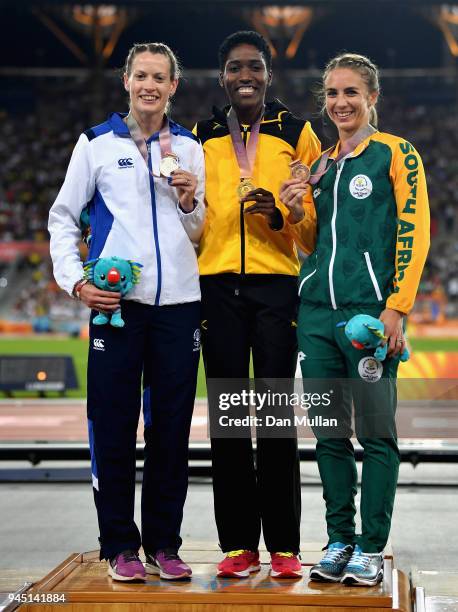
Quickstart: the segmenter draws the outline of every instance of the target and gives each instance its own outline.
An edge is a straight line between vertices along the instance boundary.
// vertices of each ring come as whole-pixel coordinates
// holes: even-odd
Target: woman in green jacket
[[[377,130],[376,104],[379,93],[378,69],[367,57],[346,52],[330,61],[323,74],[323,111],[337,128],[339,141],[312,165],[309,185],[292,178],[282,185],[279,198],[292,210],[303,211],[303,219],[294,227],[298,244],[310,241],[310,233],[316,233],[315,251],[304,261],[300,276],[299,292],[301,301],[298,323],[298,339],[303,379],[326,379],[327,387],[336,386],[332,404],[320,414],[337,418],[338,429],[315,428],[317,459],[324,490],[328,539],[325,556],[311,571],[310,579],[360,585],[376,585],[383,577],[383,551],[389,535],[400,459],[395,425],[397,365],[405,343],[403,331],[405,318],[412,309],[429,246],[429,208],[424,170],[420,157],[412,145],[403,139]],[[358,350],[346,339],[343,323],[361,312],[379,318],[384,324],[388,355],[384,362],[376,361],[371,350]],[[355,433],[364,451],[361,490],[361,535],[355,534],[357,476],[352,437],[351,419],[352,401],[355,408]],[[338,384],[339,379],[353,379],[346,384]]]

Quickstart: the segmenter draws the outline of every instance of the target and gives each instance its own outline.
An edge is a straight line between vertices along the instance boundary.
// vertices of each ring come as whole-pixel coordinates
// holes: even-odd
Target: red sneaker
[[[233,577],[237,578],[248,577],[250,573],[260,571],[260,565],[259,554],[260,553],[242,549],[228,552],[225,559],[218,564],[217,569],[217,577]]]
[[[298,556],[291,552],[280,552],[271,554],[271,576],[278,578],[296,578],[302,576],[302,567]]]

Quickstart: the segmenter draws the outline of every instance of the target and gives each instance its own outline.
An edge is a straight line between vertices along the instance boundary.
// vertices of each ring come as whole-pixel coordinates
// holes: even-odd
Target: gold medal
[[[310,168],[299,160],[295,160],[289,164],[291,171],[291,177],[296,179],[300,179],[302,182],[307,183],[310,178],[311,174]]]
[[[239,200],[240,200],[245,197],[248,193],[256,189],[250,178],[245,178],[243,179],[242,179],[237,188],[237,193]]]
[[[179,161],[177,156],[173,154],[168,153],[161,159],[160,166],[160,173],[162,177],[170,178],[172,173],[173,172],[179,169]]]

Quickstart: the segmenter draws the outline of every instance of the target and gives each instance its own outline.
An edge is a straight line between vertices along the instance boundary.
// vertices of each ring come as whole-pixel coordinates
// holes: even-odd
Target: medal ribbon
[[[171,156],[176,157],[173,152],[171,146],[171,138],[169,121],[167,117],[164,125],[161,129],[159,133],[159,140],[161,155],[162,159],[167,156]]]
[[[130,111],[125,120],[131,136],[135,143],[141,155],[144,160],[149,172],[148,159],[148,151],[146,142],[142,135],[140,127]],[[166,118],[164,125],[159,132],[159,141],[162,159],[168,155],[175,156],[172,151],[171,146],[171,141],[170,128],[168,118]],[[156,175],[151,171],[152,176],[161,176],[160,174]]]
[[[327,169],[326,166],[331,153],[331,151],[325,152],[321,158],[319,165],[315,174],[311,175],[309,180],[309,184],[314,185],[319,182],[322,177],[332,166],[351,153],[356,149],[356,147],[368,137],[377,131],[374,127],[368,124],[357,131],[341,148],[339,153]]]
[[[227,116],[227,122],[232,142],[239,167],[241,179],[250,178],[253,172],[259,135],[261,121],[263,116],[263,111],[257,121],[251,127],[250,137],[246,147],[241,136],[239,122],[234,111],[231,107]]]

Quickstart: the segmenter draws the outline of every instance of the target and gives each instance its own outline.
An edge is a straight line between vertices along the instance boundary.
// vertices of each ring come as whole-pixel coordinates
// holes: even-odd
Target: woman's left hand
[[[386,344],[388,345],[387,357],[394,357],[403,351],[406,344],[403,329],[403,314],[390,308],[387,308],[380,314],[379,319],[384,324],[386,340]]]
[[[170,182],[169,184],[177,189],[178,196],[180,205],[183,210],[190,213],[194,208],[194,198],[197,185],[197,176],[180,168],[176,170],[172,173]]]

